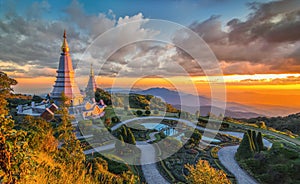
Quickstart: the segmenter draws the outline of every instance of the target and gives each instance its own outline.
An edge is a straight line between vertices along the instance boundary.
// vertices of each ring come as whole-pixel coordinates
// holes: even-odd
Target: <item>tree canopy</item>
[[[227,178],[225,173],[221,170],[218,170],[210,166],[209,162],[205,160],[199,160],[196,165],[192,165],[188,164],[184,167],[188,169],[189,173],[186,177],[187,182],[193,184],[197,183],[198,184],[205,184],[209,183],[218,184],[229,184],[231,183],[229,179]]]
[[[57,116],[56,121],[52,124],[41,118],[28,116],[20,120],[22,122],[15,122],[8,114],[8,110],[6,107],[5,95],[9,94],[12,90],[11,85],[17,84],[15,80],[10,78],[2,72],[0,74],[0,139],[0,183],[6,184],[15,183],[27,184],[28,183],[47,183],[56,184],[63,183],[67,184],[98,183],[135,183],[137,179],[134,174],[130,171],[119,173],[113,173],[109,171],[107,161],[97,158],[87,159],[83,152],[79,142],[74,135],[70,117],[67,108],[68,104],[63,103],[58,112],[59,116]],[[63,98],[65,102],[68,99]]]

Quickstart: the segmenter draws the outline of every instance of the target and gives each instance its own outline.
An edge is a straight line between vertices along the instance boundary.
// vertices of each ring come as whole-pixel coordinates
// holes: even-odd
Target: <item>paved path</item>
[[[158,134],[160,132],[153,132],[149,134],[150,139],[145,142],[150,142],[156,140],[155,134]]]
[[[238,145],[236,146],[230,146],[224,147],[219,150],[218,155],[220,161],[225,167],[227,169],[235,176],[238,183],[241,184],[257,184],[257,183],[252,177],[248,175],[248,173],[243,170],[238,164],[235,159],[234,156],[237,151]]]
[[[141,151],[141,158],[140,162],[142,163],[141,167],[146,181],[149,184],[169,184],[169,183],[160,173],[157,168],[156,163],[158,160],[158,158],[156,158],[155,147],[154,149],[153,145],[146,143],[149,141],[152,141],[156,139],[155,136],[158,132],[154,132],[149,135],[151,137],[150,138],[147,142],[143,141],[136,141],[136,145]],[[102,146],[88,150],[84,151],[84,154],[90,154],[96,152],[112,149],[116,146],[113,144],[107,144],[109,145]]]
[[[254,184],[258,183],[255,179],[248,175],[248,173],[241,168],[238,164],[234,157],[237,151],[238,147],[238,145],[236,146],[230,146],[224,147],[219,150],[218,155],[219,159],[222,164],[227,169],[235,176],[238,183],[245,184]],[[239,132],[221,131],[219,132],[221,133],[228,134],[232,136],[237,137],[242,139],[244,134],[244,133]],[[265,139],[263,139],[264,145],[269,148],[272,146],[272,143],[269,141]]]
[[[93,137],[93,134],[88,134],[90,135],[79,136],[81,135],[76,135],[76,138],[79,139],[87,139]]]
[[[146,182],[150,184],[155,184],[159,183],[160,184],[169,183],[159,172],[156,165],[157,158],[155,158],[156,154],[153,145],[146,143],[156,139],[155,136],[158,132],[149,133],[150,139],[146,141],[137,141],[137,146],[141,151],[141,161],[142,165],[142,169]],[[241,169],[236,161],[235,162],[234,156],[238,146],[233,147],[229,146],[230,147],[225,147],[220,150],[218,154],[221,162],[232,174],[233,172],[239,183],[244,183],[248,184],[256,183],[246,172]],[[177,118],[161,117],[143,117],[137,118],[127,120],[120,123],[110,129],[115,130],[121,126],[130,122],[135,121],[141,119],[163,119],[178,120]],[[114,148],[114,143],[109,145],[103,146],[93,149],[85,151],[85,154],[89,154],[93,152],[107,150],[105,149],[110,149]],[[216,133],[216,131],[202,128],[189,121],[185,120],[180,120],[193,128],[201,129],[199,130],[206,131]],[[229,131],[225,133],[230,134]]]
[[[157,168],[156,162],[158,161],[158,158],[156,158],[155,147],[154,149],[153,145],[143,142],[137,141],[137,146],[141,151],[141,161],[142,165],[141,165],[143,173],[147,183],[150,184],[167,184],[169,183],[160,173]]]
[[[131,119],[126,120],[121,122],[117,124],[112,127],[111,128],[112,131],[117,129],[123,125],[129,123],[129,122],[133,122],[139,120],[145,120],[149,119],[154,120],[152,119],[163,120],[163,119],[179,121],[185,123],[185,124],[194,128],[196,128],[196,123],[194,123],[190,121],[182,119],[174,118],[170,117],[158,116],[149,116],[147,117],[139,117]]]
[[[155,140],[155,136],[154,135],[158,132],[154,132],[149,135],[150,139],[146,141],[137,141],[137,146],[141,151],[141,163],[150,163],[148,164],[143,164],[142,169],[146,180],[148,184],[157,183],[168,183],[159,172],[157,168],[155,163],[157,160],[154,147],[150,144],[146,143],[150,141]],[[238,146],[228,146],[220,149],[218,153],[219,158],[221,163],[236,177],[238,183],[245,184],[256,184],[257,182],[244,171],[238,164],[234,158],[234,156],[237,150]],[[187,125],[197,129],[203,130],[205,135],[207,132],[209,138],[211,133],[222,133],[231,135],[237,137],[242,137],[243,133],[237,132],[224,132],[215,130],[205,129],[201,127],[195,125],[195,123],[189,121],[176,118],[164,117],[154,117],[146,117],[130,119],[122,122],[118,124],[111,128],[113,130],[117,129],[122,125],[136,120],[143,119],[161,119],[178,120],[187,124]],[[102,146],[94,149],[85,151],[85,154],[89,154],[95,151],[115,148],[113,144],[110,145]],[[271,147],[272,143],[264,139],[264,143],[267,147]]]

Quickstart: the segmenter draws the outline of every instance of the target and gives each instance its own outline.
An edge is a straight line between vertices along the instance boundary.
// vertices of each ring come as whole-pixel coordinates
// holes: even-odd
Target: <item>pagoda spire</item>
[[[70,57],[68,44],[66,38],[66,31],[64,30],[63,38],[63,42],[61,48],[62,53],[59,60],[59,64],[56,77],[56,80],[51,93],[51,97],[55,102],[56,104],[60,104],[62,93],[64,93],[66,97],[70,100],[70,104],[73,105],[78,105],[82,103],[83,101],[83,96],[82,96],[78,87],[75,81],[75,74],[73,69],[71,57]]]
[[[90,71],[90,76],[94,76],[93,64],[91,64]]]
[[[64,30],[63,39],[64,37],[63,42],[61,47],[61,51],[64,53],[68,53],[69,51],[69,47],[67,41],[66,30]]]
[[[87,84],[86,91],[85,89],[87,97],[94,98],[94,92],[96,91],[97,87],[97,85],[95,79],[93,67],[93,64],[91,64],[89,79]]]

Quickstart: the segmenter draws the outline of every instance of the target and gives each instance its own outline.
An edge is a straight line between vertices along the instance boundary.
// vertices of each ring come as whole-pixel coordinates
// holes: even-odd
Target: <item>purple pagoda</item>
[[[61,51],[62,51],[59,62],[58,70],[57,71],[56,80],[51,93],[51,97],[54,101],[55,104],[60,104],[61,97],[63,92],[70,101],[70,105],[75,106],[79,105],[83,103],[83,98],[77,85],[74,78],[75,76],[72,64],[72,61],[69,53],[69,49],[68,44],[66,38],[66,31],[64,31],[63,39],[63,43],[61,47]]]

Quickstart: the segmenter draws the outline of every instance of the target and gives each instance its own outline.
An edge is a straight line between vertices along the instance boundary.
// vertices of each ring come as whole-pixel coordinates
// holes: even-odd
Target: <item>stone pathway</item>
[[[154,147],[150,144],[148,142],[155,140],[155,134],[159,132],[154,132],[149,134],[150,139],[146,141],[137,141],[137,146],[141,151],[141,161],[142,165],[142,169],[145,179],[148,184],[162,184],[169,183],[159,172],[156,165],[157,160]],[[234,158],[234,156],[237,150],[238,146],[228,146],[220,149],[218,153],[219,159],[222,164],[236,177],[238,183],[245,184],[257,184],[256,180],[249,176],[247,172],[242,169],[238,164]],[[161,119],[163,118],[173,120],[178,120],[177,118],[155,117],[145,117],[143,118],[136,118],[127,120],[112,127],[111,130],[114,130],[118,128],[122,125],[140,119]],[[114,148],[114,144],[109,144],[111,145],[107,145],[84,151],[85,154],[91,154],[92,152],[101,151]],[[211,132],[216,133],[218,131],[214,130],[205,129],[201,127],[197,126],[193,123],[189,121],[185,120],[181,120],[181,121],[194,128],[202,130],[207,132]],[[242,133],[236,132],[233,136],[237,137],[241,137]],[[270,147],[271,143],[265,140],[264,139],[264,144]],[[235,132],[225,132],[219,131],[219,132],[220,133],[231,134]]]
[[[160,173],[157,168],[156,161],[157,163],[158,158],[156,158],[155,147],[154,149],[153,145],[143,142],[141,142],[137,141],[137,146],[141,151],[141,163],[143,163],[141,166],[145,179],[148,184],[167,184],[169,183]]]
[[[150,139],[145,142],[150,142],[156,140],[155,134],[160,133],[158,132],[153,132],[149,134]]]
[[[248,175],[248,173],[243,170],[238,164],[235,159],[234,156],[237,151],[238,145],[236,146],[228,146],[224,147],[219,150],[218,155],[220,161],[225,167],[227,169],[235,176],[238,183],[241,184],[257,184],[257,182],[252,177]]]
[[[246,171],[241,168],[237,162],[234,157],[236,153],[239,146],[240,145],[235,145],[237,146],[228,146],[224,147],[219,150],[218,155],[220,161],[224,166],[227,169],[235,176],[238,183],[245,184],[254,184],[258,183],[255,179],[250,176]],[[239,138],[243,138],[244,133],[239,132],[221,131],[219,132],[222,133],[226,134]],[[273,144],[269,141],[265,139],[263,139],[263,142],[266,147],[270,148],[272,145]]]
[[[169,184],[169,183],[160,173],[157,168],[156,163],[158,159],[157,157],[156,159],[155,147],[154,149],[153,145],[146,143],[148,142],[156,139],[155,136],[158,132],[154,132],[149,135],[150,139],[146,142],[144,141],[136,141],[136,145],[141,151],[141,163],[143,163],[141,166],[145,179],[148,184]],[[106,150],[112,149],[116,146],[114,144],[111,144],[103,146],[84,151],[84,154],[90,154]]]
[[[81,135],[76,135],[76,137],[78,140],[81,139],[87,139],[93,137],[93,134],[88,134],[90,135],[79,136]]]

